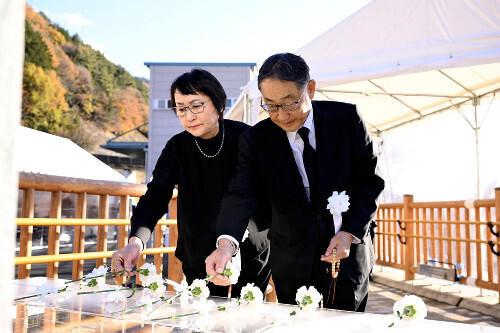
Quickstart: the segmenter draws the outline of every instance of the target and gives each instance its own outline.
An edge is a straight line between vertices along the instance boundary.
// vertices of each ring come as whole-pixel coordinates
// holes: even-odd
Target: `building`
[[[230,109],[232,105],[236,103],[241,92],[241,88],[257,74],[257,70],[256,63],[165,63],[147,62],[144,64],[150,68],[149,121],[149,127],[148,150],[146,158],[146,180],[149,180],[157,160],[167,141],[176,134],[184,130],[175,114],[169,108],[171,107],[170,98],[170,87],[173,81],[180,75],[191,70],[193,68],[200,68],[208,71],[214,75],[221,83],[225,90],[227,95],[226,111]]]

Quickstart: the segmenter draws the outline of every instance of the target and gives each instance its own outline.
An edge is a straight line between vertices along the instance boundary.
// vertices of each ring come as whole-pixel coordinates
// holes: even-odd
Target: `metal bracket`
[[[488,244],[490,248],[490,249],[495,255],[500,257],[500,252],[495,251],[494,248],[494,246],[497,244],[492,243],[494,242],[490,240],[489,242],[488,240]]]
[[[406,241],[403,241],[401,236],[398,232],[397,236],[400,242],[401,243],[405,245],[406,245]]]
[[[402,229],[404,231],[406,231],[406,228],[402,226],[402,224],[400,220],[398,218],[397,222],[401,230]]]
[[[494,226],[492,222],[490,221],[488,221],[487,224],[490,229],[491,233],[497,237],[500,237],[500,233],[498,232],[496,232],[493,230]]]

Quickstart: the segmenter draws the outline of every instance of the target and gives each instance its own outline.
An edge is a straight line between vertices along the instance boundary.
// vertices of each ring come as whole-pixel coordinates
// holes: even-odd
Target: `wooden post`
[[[500,187],[495,189],[495,208],[496,222],[500,222]],[[499,293],[499,303],[500,301],[500,257],[497,256],[497,280],[498,285],[497,290]],[[498,244],[496,247],[498,252],[499,250],[500,252],[500,247]],[[499,242],[500,241],[500,237],[497,237],[497,242]],[[497,232],[498,232],[500,228],[499,228],[497,224]]]
[[[168,279],[179,282],[183,279],[183,275],[181,262],[176,258],[174,253],[169,253],[168,262]],[[178,231],[177,225],[173,226],[169,226],[169,247],[177,247]],[[177,219],[177,199],[172,199],[169,204],[169,219]],[[169,290],[173,291],[172,286],[168,285]]]
[[[22,226],[20,232],[20,248],[19,257],[26,257],[31,256],[32,252],[32,244],[33,226]],[[22,217],[25,218],[34,218],[34,188],[23,190]],[[18,279],[22,279],[30,277],[31,265],[27,264],[25,265],[20,265],[18,271]]]
[[[97,245],[97,252],[102,252],[107,251],[107,241],[108,225],[104,226],[98,226]],[[109,219],[109,194],[104,194],[99,196],[99,211],[98,215],[100,219]],[[99,267],[105,263],[105,259],[96,259],[96,267]]]
[[[85,237],[85,226],[79,225],[75,226],[74,247],[73,253],[84,253],[85,249],[84,245]],[[86,219],[87,201],[87,192],[79,193],[78,192],[77,197],[75,217],[78,219]],[[72,279],[80,279],[83,275],[83,270],[84,260],[77,260],[73,262]]]
[[[266,292],[265,299],[266,302],[269,302],[278,303],[277,296],[274,283],[271,276],[270,281],[269,279],[269,284],[272,288],[273,289],[268,292]]]
[[[405,233],[404,231],[406,245],[405,246],[405,280],[411,280],[415,278],[415,273],[411,269],[415,266],[414,239],[414,223],[410,222],[405,223]],[[413,206],[412,208],[413,200],[413,195],[404,195],[404,220],[413,220]]]
[[[129,219],[129,195],[125,195],[120,197],[120,203],[119,218],[122,219]],[[124,247],[128,244],[128,226],[119,226],[118,229],[118,239],[117,248],[120,249]],[[125,278],[121,277],[117,277],[118,282],[123,285],[124,279]]]
[[[164,247],[163,236],[163,226],[159,225],[156,225],[155,230],[154,248],[159,248]],[[159,253],[154,255],[154,264],[157,269],[157,274],[162,274],[163,270],[163,253]]]
[[[120,205],[119,218],[122,219],[129,219],[129,195],[125,195],[120,197]],[[119,226],[118,231],[118,244],[117,246],[119,250],[128,244],[128,226]]]
[[[49,226],[48,251],[49,255],[59,255],[59,246],[60,228],[59,224],[58,226]],[[62,191],[53,191],[51,197],[50,217],[59,219],[61,218],[62,196]],[[52,262],[47,264],[47,277],[57,279],[58,275],[58,262]]]

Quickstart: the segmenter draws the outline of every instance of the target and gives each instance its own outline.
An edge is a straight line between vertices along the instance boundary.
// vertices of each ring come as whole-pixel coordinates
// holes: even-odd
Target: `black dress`
[[[168,141],[157,162],[147,191],[140,199],[131,219],[131,230],[130,237],[136,236],[146,243],[159,219],[167,212],[174,186],[178,185],[177,211],[178,231],[178,241],[175,255],[182,263],[182,268],[188,282],[206,277],[205,260],[216,247],[216,225],[223,197],[229,188],[229,184],[236,172],[239,136],[250,126],[239,122],[224,119],[219,125],[219,133],[213,138],[205,140],[194,136],[185,131],[174,136]],[[242,271],[238,284],[233,286],[232,297],[239,296],[240,288],[250,281],[265,291],[270,275],[270,268],[268,263],[269,251],[269,241],[266,236],[271,213],[265,201],[260,199],[256,211],[248,226],[249,236],[241,245]],[[227,287],[219,287],[209,283],[212,296],[227,296]],[[224,128],[224,141],[221,150],[217,156],[209,158],[200,153],[200,149],[208,156],[215,155],[221,146]],[[196,146],[196,141],[200,148]]]

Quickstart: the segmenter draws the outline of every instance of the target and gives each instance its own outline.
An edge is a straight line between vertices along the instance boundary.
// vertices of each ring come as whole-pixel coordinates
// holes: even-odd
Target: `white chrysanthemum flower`
[[[240,270],[230,261],[229,260],[226,264],[226,267],[222,274],[223,275],[229,277],[231,285],[232,284],[236,284],[240,275]]]
[[[157,301],[157,298],[149,296],[150,295],[143,295],[140,299],[136,301],[136,305],[139,306],[146,305],[146,308],[148,312],[152,311],[152,304]]]
[[[349,197],[350,196],[346,195],[346,191],[342,191],[340,194],[336,191],[334,191],[332,195],[328,198],[328,202],[327,209],[329,209],[332,215],[339,215],[342,213],[347,211],[349,207],[350,203],[349,202]]]
[[[108,267],[105,265],[101,265],[100,267],[96,268],[94,268],[92,272],[88,274],[83,276],[85,279],[81,281],[81,285],[85,286],[102,288],[107,289],[109,289],[106,284],[105,281],[105,275],[106,275],[108,271]]]
[[[159,275],[154,275],[149,277],[149,281],[147,282],[151,282],[147,285],[147,288],[154,292],[155,297],[159,297],[165,294],[166,290],[166,286],[165,286],[163,278]]]
[[[240,298],[241,301],[245,301],[248,303],[258,304],[263,302],[263,294],[261,290],[252,283],[249,283],[241,289]]]
[[[37,287],[34,292],[35,296],[37,294],[41,294],[39,297],[39,299],[43,299],[46,295],[51,294],[58,294],[59,290],[59,289],[46,283],[42,285]]]
[[[311,311],[315,310],[318,306],[322,298],[321,294],[312,286],[308,287],[303,286],[297,290],[296,297],[296,301],[298,305],[300,310]]]
[[[121,287],[117,286],[116,285],[113,292],[109,292],[108,294],[103,300],[104,303],[111,302],[118,302],[122,301],[126,299],[125,295],[120,291]]]
[[[147,263],[143,264],[140,268],[139,278],[144,286],[148,286],[152,283],[156,281],[157,272],[156,268],[153,264]]]
[[[86,278],[92,278],[102,276],[108,273],[108,267],[105,266],[107,265],[101,265],[100,267],[96,268],[93,269],[92,272],[86,275],[83,276]]]
[[[405,295],[403,299],[396,302],[393,307],[393,313],[401,319],[406,318],[410,318],[415,321],[423,320],[427,315],[427,309],[424,302],[420,297],[413,295]]]
[[[206,280],[199,279],[195,279],[189,288],[193,296],[195,296],[201,298],[208,298],[210,294],[210,290],[207,286],[207,284]]]

